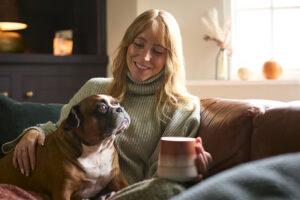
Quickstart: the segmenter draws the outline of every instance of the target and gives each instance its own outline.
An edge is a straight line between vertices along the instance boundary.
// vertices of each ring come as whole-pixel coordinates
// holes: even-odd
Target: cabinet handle
[[[9,94],[7,93],[9,92],[4,91],[3,93],[2,91],[2,95],[6,96],[7,98]]]
[[[27,91],[25,95],[26,97],[31,98],[35,95],[34,94],[33,91]]]

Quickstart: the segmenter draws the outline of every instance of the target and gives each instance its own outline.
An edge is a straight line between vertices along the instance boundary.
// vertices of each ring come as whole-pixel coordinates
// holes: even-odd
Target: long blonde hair
[[[155,9],[151,9],[144,12],[137,17],[127,29],[118,49],[116,57],[114,60],[112,68],[113,80],[108,88],[107,93],[112,96],[117,98],[121,101],[123,100],[126,90],[126,78],[128,69],[126,59],[127,50],[129,45],[134,41],[135,37],[148,28],[151,27],[153,33],[156,37],[167,50],[167,57],[164,69],[164,78],[157,90],[155,96],[157,104],[156,107],[156,113],[159,118],[159,109],[162,105],[162,114],[168,118],[165,113],[165,110],[168,104],[178,107],[182,107],[186,103],[194,99],[187,91],[185,84],[185,72],[182,45],[182,41],[179,27],[177,22],[171,14],[165,11]]]

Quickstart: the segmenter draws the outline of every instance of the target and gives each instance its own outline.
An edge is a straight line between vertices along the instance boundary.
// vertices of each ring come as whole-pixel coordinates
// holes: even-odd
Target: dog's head
[[[63,128],[67,131],[73,131],[82,141],[86,145],[94,145],[99,144],[103,140],[109,137],[117,134],[122,132],[127,129],[130,123],[130,118],[126,111],[120,105],[118,100],[110,96],[104,95],[93,95],[84,99],[77,105],[73,106],[66,120],[63,125]]]

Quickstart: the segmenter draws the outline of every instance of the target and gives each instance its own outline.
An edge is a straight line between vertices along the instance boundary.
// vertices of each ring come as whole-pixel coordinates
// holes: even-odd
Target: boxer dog
[[[47,135],[45,139],[45,144],[43,147],[37,146],[37,160],[36,167],[29,176],[22,175],[19,169],[14,168],[12,160],[13,151],[0,160],[0,183],[6,183],[15,185],[27,190],[48,195],[53,199],[80,199],[93,197],[98,193],[105,188],[115,191],[127,186],[128,185],[119,168],[118,157],[116,150],[113,144],[116,135],[127,129],[130,123],[130,119],[126,111],[122,108],[117,100],[109,96],[103,95],[93,95],[86,98],[72,108],[66,120],[64,120],[56,131]]]

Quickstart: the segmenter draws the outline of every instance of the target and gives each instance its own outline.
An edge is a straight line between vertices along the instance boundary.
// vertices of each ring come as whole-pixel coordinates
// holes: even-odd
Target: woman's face
[[[162,70],[166,63],[167,54],[167,50],[156,40],[152,32],[151,28],[148,28],[137,36],[131,44],[129,45],[126,57],[129,70],[133,78],[138,81],[143,81],[148,79],[158,74]]]

